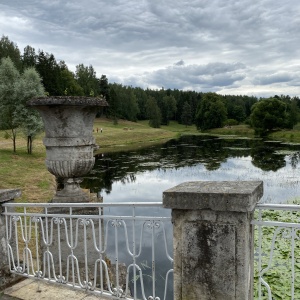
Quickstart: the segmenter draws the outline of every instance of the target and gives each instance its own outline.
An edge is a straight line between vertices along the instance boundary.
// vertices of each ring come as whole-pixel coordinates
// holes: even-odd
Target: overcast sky
[[[273,1],[269,0],[107,0],[0,0],[0,34],[6,36],[18,45],[22,54],[25,46],[29,45],[39,50],[54,54],[56,59],[65,61],[71,71],[75,71],[75,66],[81,63],[93,66],[99,78],[104,73],[111,83],[115,82],[145,88],[165,88],[200,91],[205,92],[211,91],[223,94],[239,94],[265,97],[277,94],[300,96],[300,0]]]

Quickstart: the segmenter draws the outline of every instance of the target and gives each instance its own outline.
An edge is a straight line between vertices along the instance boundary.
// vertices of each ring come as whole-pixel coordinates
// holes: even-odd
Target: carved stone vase
[[[45,137],[43,141],[46,148],[46,165],[49,172],[59,178],[63,178],[64,189],[56,192],[56,194],[52,200],[53,203],[63,202],[72,203],[89,201],[87,194],[79,186],[83,176],[88,173],[93,167],[95,160],[93,155],[93,151],[95,147],[95,140],[93,136],[93,125],[96,115],[100,108],[108,105],[104,98],[78,97],[62,96],[64,97],[50,97],[36,98],[28,101],[28,105],[38,110],[43,120],[45,131]]]

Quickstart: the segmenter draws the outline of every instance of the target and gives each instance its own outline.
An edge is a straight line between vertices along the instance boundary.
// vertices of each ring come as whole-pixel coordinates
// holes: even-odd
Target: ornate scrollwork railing
[[[163,300],[172,299],[173,282],[172,275],[172,227],[169,210],[163,209],[161,203],[136,203],[86,204],[73,203],[61,204],[56,203],[46,204],[24,204],[10,203],[4,205],[5,209],[8,255],[11,272],[24,276],[68,286],[95,294],[99,294],[116,299],[148,299]]]

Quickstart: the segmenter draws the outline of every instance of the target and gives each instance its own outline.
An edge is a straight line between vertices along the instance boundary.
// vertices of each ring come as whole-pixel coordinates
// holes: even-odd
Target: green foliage
[[[9,58],[2,58],[0,66],[0,129],[10,130],[10,134],[8,133],[13,142],[13,151],[16,152],[16,138],[17,132],[18,122],[14,116],[15,111],[18,106],[19,102],[17,90],[18,90],[17,86],[20,76],[19,72],[14,65],[11,59]]]
[[[250,114],[250,110],[248,110],[249,105],[252,106],[251,98],[250,98],[246,96],[242,96],[226,95],[224,96],[223,97],[227,110],[227,115],[228,119],[233,119],[238,121],[239,122],[244,122],[246,119]]]
[[[0,112],[1,128],[7,129],[11,132],[9,135],[13,142],[13,150],[16,151],[16,142],[17,129],[21,128],[28,140],[28,152],[31,153],[32,147],[32,140],[37,133],[42,129],[42,122],[37,112],[26,106],[26,101],[34,97],[40,96],[44,96],[44,89],[39,75],[34,68],[27,68],[22,75],[21,77],[10,58],[1,59],[0,72]]]
[[[69,71],[66,65],[60,63],[60,71],[59,78],[60,92],[61,94],[62,90],[64,95],[77,96],[82,96],[84,95],[83,88],[79,85],[74,76],[73,72]]]
[[[64,94],[64,90],[65,90],[60,84],[60,69],[53,54],[46,53],[43,51],[39,51],[38,57],[37,58],[36,69],[40,75],[42,79],[42,82],[46,91],[48,92],[50,96],[59,96]]]
[[[297,229],[287,228],[269,227],[263,226],[262,229],[261,247],[262,255],[261,257],[262,261],[261,270],[267,269],[269,264],[270,268],[263,274],[263,279],[270,285],[272,293],[272,300],[291,299],[292,267],[292,255],[294,255],[295,278],[295,282],[299,282],[300,276],[300,242],[297,238]],[[299,223],[300,212],[265,210],[262,214],[262,220],[266,221],[266,220],[282,222],[295,223]],[[254,299],[258,298],[259,292],[259,281],[258,258],[256,254],[255,259],[254,288]],[[262,300],[269,299],[268,296],[267,290],[262,284]],[[295,284],[295,299],[299,299],[300,295],[300,287]],[[259,234],[257,230],[255,232],[255,250],[259,245]],[[271,245],[274,238],[274,249],[272,261],[269,261],[271,254]],[[294,241],[294,253],[292,253],[292,238],[293,234],[295,238]],[[256,219],[258,219],[258,212],[256,212]]]
[[[177,108],[176,103],[176,99],[172,96],[164,96],[162,99],[160,106],[160,109],[162,117],[162,124],[164,125],[168,125],[170,121],[174,116],[176,112]]]
[[[27,149],[28,153],[32,154],[32,142],[36,135],[41,132],[43,128],[43,124],[40,116],[38,112],[25,104],[27,101],[35,97],[40,97],[45,95],[44,87],[42,85],[40,76],[34,68],[29,68],[24,71],[17,85],[17,92],[19,103],[14,113],[14,117],[17,121],[27,139]]]
[[[37,63],[37,56],[34,48],[28,45],[24,48],[22,59],[23,67],[23,69],[30,67],[35,67]]]
[[[214,128],[222,127],[226,119],[227,115],[226,107],[222,101],[222,97],[215,93],[208,93],[203,96],[199,106],[197,110],[196,118],[195,122],[198,129],[205,130],[209,129]]]
[[[287,111],[286,128],[292,129],[297,123],[299,118],[299,109],[297,103],[298,102],[294,99],[288,103]]]
[[[105,97],[106,100],[109,104],[110,102],[110,90],[107,77],[105,76],[107,75],[102,75],[99,81],[99,86],[100,94],[104,97]]]
[[[9,57],[18,71],[20,72],[22,68],[22,63],[21,58],[20,51],[18,47],[14,42],[10,41],[8,37],[3,35],[0,40],[0,62],[2,58],[7,58]]]
[[[137,117],[139,113],[139,109],[138,102],[137,98],[132,87],[124,87],[123,85],[114,83],[110,87],[111,92],[110,94],[109,107],[108,111],[110,116],[111,116],[115,119],[117,117],[125,119],[131,121],[137,121]]]
[[[138,106],[139,106],[139,110],[138,117],[137,115],[138,120],[145,120],[147,119],[146,108],[146,104],[148,97],[146,91],[145,91],[141,88],[136,88],[138,87],[134,88],[134,92],[137,98]]]
[[[110,89],[109,106],[108,111],[108,115],[112,117],[114,121],[115,126],[118,122],[117,123],[118,117],[119,99],[119,98],[114,88],[112,86]]]
[[[161,124],[161,113],[156,101],[155,98],[151,97],[149,97],[147,101],[146,107],[147,115],[149,119],[149,125],[154,128],[159,128]]]
[[[87,96],[91,96],[91,91],[94,97],[100,95],[100,89],[99,82],[96,76],[96,72],[91,64],[89,67],[82,65],[84,64],[80,64],[76,66],[75,78],[83,90],[83,95]]]
[[[192,112],[191,107],[188,102],[185,102],[183,108],[182,112],[181,119],[182,124],[187,126],[192,125]]]
[[[125,118],[126,119],[130,121],[137,121],[137,116],[139,112],[139,108],[138,106],[137,99],[132,88],[128,88],[127,90],[126,88],[122,101],[121,99],[122,114]]]
[[[266,99],[263,99],[252,106],[252,112],[250,117],[251,121],[251,124],[255,131],[257,135],[263,136],[267,134],[271,131],[275,129],[286,128],[288,119],[286,113],[287,109],[287,105],[282,101],[276,98],[270,98]]]
[[[239,124],[239,122],[237,120],[233,119],[227,119],[225,123],[225,125],[230,126],[234,126]]]

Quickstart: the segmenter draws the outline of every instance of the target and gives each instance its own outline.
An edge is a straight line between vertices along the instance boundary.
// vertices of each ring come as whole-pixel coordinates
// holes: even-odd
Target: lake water
[[[259,140],[247,139],[222,138],[203,136],[184,136],[177,140],[172,140],[162,145],[156,145],[148,148],[125,152],[105,153],[97,155],[94,168],[85,179],[83,183],[85,187],[102,196],[105,202],[153,202],[162,201],[162,192],[183,182],[190,181],[223,181],[262,180],[264,184],[264,196],[261,201],[265,203],[285,203],[300,197],[300,170],[299,166],[300,154],[300,145],[294,145],[277,142],[266,142]]]
[[[300,145],[291,145],[278,142],[264,142],[260,140],[220,138],[204,136],[185,136],[177,140],[172,140],[162,145],[157,145],[147,148],[133,151],[110,153],[111,154],[102,153],[96,156],[96,162],[94,168],[84,180],[83,186],[102,196],[105,202],[162,202],[162,192],[186,181],[223,181],[262,180],[264,184],[264,196],[260,202],[277,203],[285,203],[300,198]],[[164,286],[166,273],[171,266],[166,257],[164,244],[162,240],[162,228],[155,231],[155,244],[157,276],[156,288],[159,296],[163,299]],[[144,266],[143,275],[145,282],[145,290],[147,295],[151,295],[152,284],[146,280],[151,278],[151,254],[153,249],[147,242],[149,238],[145,242],[139,261],[140,266]],[[115,258],[115,239],[114,232],[109,232],[109,238],[106,255],[112,262]],[[142,215],[158,215],[170,216],[170,210],[162,209],[158,210],[144,209]],[[170,222],[165,226],[167,237],[167,249],[172,250],[172,226]],[[127,251],[123,250],[119,252],[120,260],[127,266],[133,262]],[[124,233],[120,227],[118,237],[118,249],[126,249],[126,242]],[[172,276],[167,289],[167,299],[172,300]],[[114,211],[115,215],[123,215],[123,211]],[[135,242],[139,244],[138,237]],[[142,290],[138,290],[139,296]],[[110,209],[109,214],[114,212]]]

